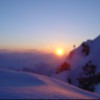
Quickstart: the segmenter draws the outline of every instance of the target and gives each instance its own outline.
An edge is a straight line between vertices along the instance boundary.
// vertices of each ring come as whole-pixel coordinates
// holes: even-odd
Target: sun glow
[[[57,48],[56,53],[58,56],[63,56],[64,54],[64,50],[62,49],[58,49]]]

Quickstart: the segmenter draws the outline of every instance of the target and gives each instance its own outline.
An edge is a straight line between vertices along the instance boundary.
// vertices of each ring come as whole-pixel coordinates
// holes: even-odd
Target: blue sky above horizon
[[[49,51],[53,51],[58,48],[62,48],[67,52],[72,49],[74,44],[77,46],[83,41],[88,39],[92,39],[99,35],[100,29],[100,0],[0,0],[0,49],[13,49],[17,50],[28,49],[33,49]]]

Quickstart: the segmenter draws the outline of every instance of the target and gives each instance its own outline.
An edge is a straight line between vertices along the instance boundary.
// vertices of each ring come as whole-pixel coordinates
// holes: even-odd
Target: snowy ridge
[[[58,80],[51,78],[46,77],[41,75],[27,73],[25,72],[19,72],[0,70],[0,99],[16,99],[14,98],[19,99],[95,99],[93,98],[97,99],[100,98],[100,96],[97,94],[96,94],[78,89],[78,88],[67,84]]]
[[[69,78],[71,82],[71,84],[72,84],[78,87],[79,87],[80,84],[78,79],[81,78],[79,79],[85,80],[83,79],[87,80],[90,79],[92,88],[94,88],[93,91],[97,92],[96,89],[97,91],[97,85],[100,86],[100,85],[98,85],[100,82],[99,78],[100,80],[100,36],[99,36],[93,40],[87,40],[87,41],[82,43],[78,48],[76,48],[72,51],[70,53],[66,59],[65,63],[66,61],[69,65],[70,63],[71,68],[70,69],[72,70],[67,70],[66,73],[64,72],[66,71],[61,72],[59,75],[55,75],[58,76],[62,73],[65,73],[63,76],[66,75],[64,76],[66,77],[62,79],[67,79],[66,80],[67,82]],[[62,74],[60,77],[57,77],[59,80],[61,76],[62,77]],[[94,67],[93,71],[92,68],[92,67]],[[87,78],[87,79],[84,78],[88,77]],[[95,78],[94,79],[94,80],[91,79]],[[100,93],[100,91],[98,92],[99,93]],[[91,76],[92,74],[92,78]],[[66,81],[64,80],[62,80],[64,81]],[[100,88],[99,86],[98,88]],[[88,69],[89,68],[91,69]],[[88,71],[89,70],[91,71]]]

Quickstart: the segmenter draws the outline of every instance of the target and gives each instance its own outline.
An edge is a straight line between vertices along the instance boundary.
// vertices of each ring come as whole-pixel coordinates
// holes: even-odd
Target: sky
[[[4,49],[21,50],[32,50],[32,49],[48,51],[49,52],[53,52],[56,48],[61,48],[65,50],[65,52],[69,52],[72,48],[73,50],[73,45],[79,46],[78,45],[82,42],[88,39],[93,39],[99,35],[100,33],[100,0],[0,0],[0,49]]]

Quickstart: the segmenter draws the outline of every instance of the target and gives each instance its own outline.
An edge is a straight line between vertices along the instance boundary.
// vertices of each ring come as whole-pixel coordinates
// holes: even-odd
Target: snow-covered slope
[[[97,90],[97,86],[100,86],[100,85],[98,85],[100,82],[100,36],[99,36],[93,40],[87,40],[87,41],[82,43],[78,48],[76,48],[72,51],[70,53],[66,59],[66,61],[64,62],[66,62],[71,66],[70,70],[67,70],[66,73],[64,72],[66,71],[64,71],[60,73],[59,74],[59,75],[56,74],[56,76],[58,76],[62,73],[65,73],[63,76],[65,76],[65,78],[62,78],[64,82],[66,78],[66,80],[67,82],[70,78],[70,83],[76,86],[81,87],[83,87],[79,85],[83,85],[85,89],[87,86],[87,88],[90,87],[89,86],[93,88],[93,90],[90,89],[92,91],[98,92],[95,90]],[[62,76],[59,77],[56,77],[60,79]],[[87,83],[85,82],[88,81]],[[88,90],[89,90],[89,89],[86,89]],[[85,84],[87,85],[84,85]],[[92,85],[89,85],[90,84]]]
[[[57,80],[43,76],[38,75],[36,74],[21,72],[19,72],[0,70],[0,99],[29,99],[33,98],[31,99],[95,99],[93,98],[99,99],[100,97],[98,94],[96,94],[81,90],[73,86],[67,84],[58,80]]]

